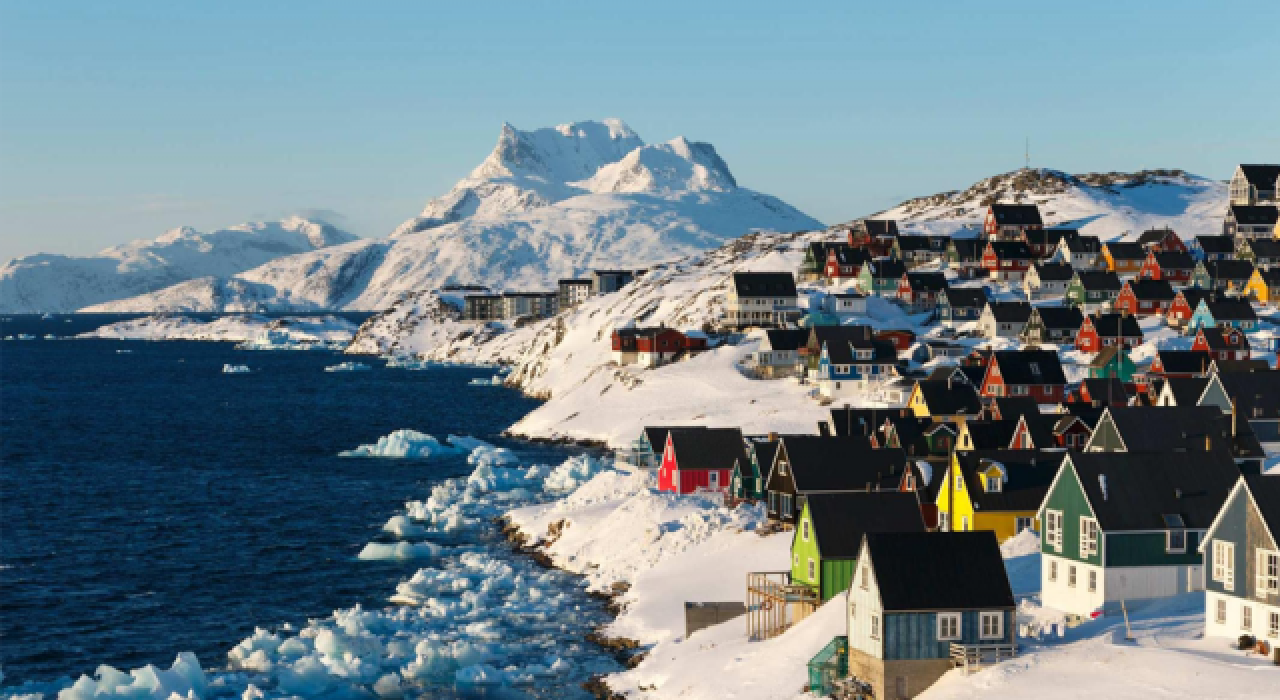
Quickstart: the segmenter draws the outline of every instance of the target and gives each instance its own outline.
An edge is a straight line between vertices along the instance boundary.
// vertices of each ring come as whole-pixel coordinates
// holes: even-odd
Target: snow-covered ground
[[[147,340],[151,341],[172,340],[221,341],[245,343],[253,349],[290,349],[322,345],[346,345],[354,335],[358,327],[350,321],[333,315],[274,318],[253,314],[225,316],[208,321],[185,316],[157,315],[113,323],[77,336],[81,338],[97,338],[123,340]]]

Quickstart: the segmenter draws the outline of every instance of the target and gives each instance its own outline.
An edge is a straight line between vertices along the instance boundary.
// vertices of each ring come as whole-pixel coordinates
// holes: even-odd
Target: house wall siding
[[[888,661],[948,658],[950,641],[938,641],[937,636],[937,612],[890,612],[886,614],[884,659]],[[1004,619],[1002,627],[1004,634],[1001,639],[985,640],[980,638],[980,627],[979,610],[962,610],[961,615],[960,643],[971,644],[1012,643],[1011,610],[1000,610]]]
[[[1105,535],[1105,545],[1106,567],[1125,567],[1182,566],[1200,565],[1202,558],[1197,549],[1203,534],[1193,531],[1186,531],[1186,552],[1181,554],[1166,553],[1166,536],[1163,532],[1157,533],[1114,533]]]
[[[1055,510],[1063,513],[1063,524],[1062,551],[1058,551],[1047,542],[1045,534],[1048,528],[1042,528],[1041,551],[1046,554],[1097,566],[1101,565],[1105,547],[1105,536],[1100,533],[1099,552],[1082,558],[1079,553],[1080,537],[1080,517],[1093,517],[1093,513],[1087,501],[1075,471],[1064,464],[1062,473],[1046,502],[1046,510]]]

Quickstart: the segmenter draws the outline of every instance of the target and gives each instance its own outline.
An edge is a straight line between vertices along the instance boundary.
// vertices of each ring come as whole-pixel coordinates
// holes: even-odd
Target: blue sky
[[[825,222],[841,221],[1022,166],[1024,137],[1031,138],[1032,164],[1075,172],[1177,167],[1225,179],[1238,161],[1280,161],[1280,2],[853,3],[468,3],[232,2],[0,3],[0,258],[38,251],[85,253],[184,224],[204,229],[301,212],[320,213],[361,236],[383,236],[475,166],[492,148],[503,121],[528,129],[581,119],[620,116],[651,143],[681,135],[715,144],[741,184],[781,197]]]

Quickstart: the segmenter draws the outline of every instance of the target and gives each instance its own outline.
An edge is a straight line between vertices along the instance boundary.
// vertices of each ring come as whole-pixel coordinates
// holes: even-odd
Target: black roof
[[[830,364],[843,365],[872,364],[882,364],[896,362],[897,358],[897,352],[893,343],[887,340],[873,339],[864,342],[834,340],[825,343]],[[869,348],[873,351],[869,359],[859,359],[854,352],[854,348],[863,349]]]
[[[1176,293],[1182,295],[1188,306],[1194,311],[1198,305],[1200,301],[1216,299],[1219,295],[1216,290],[1204,289],[1189,287],[1185,287],[1178,290]]]
[[[880,491],[828,494],[812,494],[805,498],[813,525],[813,533],[821,556],[826,559],[851,559],[857,557],[863,537],[867,532],[926,532],[917,494],[913,492]]]
[[[873,329],[867,325],[855,324],[857,325],[823,326],[814,326],[809,329],[809,343],[820,349],[823,343],[834,343],[840,341],[864,344],[869,343],[872,339]]]
[[[880,220],[868,219],[863,222],[863,229],[872,237],[894,237],[898,236],[898,229],[896,220]]]
[[[1206,263],[1206,269],[1212,279],[1246,280],[1253,275],[1254,265],[1246,260],[1214,260]]]
[[[1126,282],[1138,300],[1163,301],[1172,301],[1176,294],[1168,280],[1160,280],[1145,278],[1130,280]]]
[[[1258,258],[1271,258],[1280,257],[1280,241],[1273,239],[1255,239],[1244,242]]]
[[[1280,165],[1266,164],[1242,164],[1238,166],[1245,178],[1250,184],[1259,189],[1266,190],[1275,189],[1277,180],[1280,175]]]
[[[905,453],[899,448],[872,449],[868,437],[784,436],[781,440],[781,448],[789,459],[790,473],[797,492],[834,492],[866,490],[869,485],[876,487],[891,475],[901,475],[906,461]]]
[[[1068,250],[1074,253],[1097,253],[1101,252],[1102,244],[1100,240],[1097,236],[1088,236],[1083,235],[1070,238],[1066,238]]]
[[[1215,321],[1232,320],[1238,321],[1251,320],[1257,321],[1257,317],[1252,305],[1247,299],[1239,298],[1224,297],[1214,300],[1205,300],[1204,302]]]
[[[1076,274],[1083,288],[1087,290],[1104,290],[1119,291],[1123,286],[1115,271],[1101,270],[1077,270]]]
[[[971,609],[1012,609],[1015,604],[998,541],[993,531],[972,531],[968,532],[904,533],[869,533],[864,537],[884,611],[964,610]]]
[[[790,272],[734,272],[733,277],[733,282],[736,293],[740,297],[753,297],[764,296],[768,297],[791,296],[797,296],[794,278]]]
[[[1220,375],[1244,373],[1264,373],[1273,370],[1265,359],[1249,359],[1247,360],[1214,360],[1210,363],[1209,374]]]
[[[1179,269],[1185,269],[1190,270],[1195,268],[1195,260],[1189,253],[1180,251],[1158,251],[1154,253],[1156,263],[1163,270],[1168,269],[1172,270]]]
[[[1273,420],[1280,419],[1280,372],[1270,371],[1261,371],[1246,373],[1219,373],[1217,377],[1227,394],[1235,403],[1237,414],[1240,419],[1251,420]]]
[[[956,457],[965,480],[968,496],[979,512],[1002,511],[1033,511],[1038,509],[1066,454],[1063,450],[997,450],[977,450],[956,453]],[[994,465],[1002,466],[1007,476],[997,491],[986,491],[984,480],[979,477],[979,472],[985,472]]]
[[[1144,246],[1158,244],[1164,241],[1167,237],[1172,236],[1176,237],[1178,235],[1170,228],[1166,227],[1164,228],[1152,228],[1147,230],[1142,233],[1137,242]]]
[[[1195,452],[1204,452],[1217,446],[1226,447],[1231,438],[1230,419],[1216,406],[1180,406],[1173,407],[1150,406],[1134,407],[1113,407],[1107,410],[1128,452],[1140,452],[1185,450]],[[1237,441],[1242,445],[1242,454],[1262,453],[1252,430],[1238,425]]]
[[[923,397],[932,415],[956,415],[965,414],[975,416],[981,411],[981,401],[973,385],[963,382],[925,380],[917,382],[917,388]]]
[[[1065,385],[1067,381],[1062,368],[1058,352],[1053,350],[1024,349],[995,351],[993,361],[998,364],[1005,385]]]
[[[847,242],[841,241],[811,241],[808,245],[808,250],[811,257],[817,261],[825,261],[829,250],[841,247],[853,248]]]
[[[759,466],[762,473],[768,471],[772,466],[779,444],[779,440],[748,440],[748,451],[754,455],[756,462]],[[745,469],[747,464],[740,465]]]
[[[1208,353],[1188,350],[1159,350],[1158,354],[1164,373],[1173,374],[1185,374],[1189,373],[1202,374],[1206,372],[1211,359]]]
[[[1067,229],[1045,228],[1043,229],[1032,229],[1025,232],[1025,238],[1029,244],[1056,246],[1064,237],[1069,238],[1079,235],[1078,229]]]
[[[1129,394],[1124,382],[1117,377],[1110,377],[1106,378],[1087,378],[1082,380],[1082,386],[1093,400],[1098,401],[1127,403]]]
[[[558,280],[558,285],[575,286],[587,286],[592,284],[592,280],[589,278],[563,278]]]
[[[986,289],[982,287],[972,288],[952,288],[948,287],[944,292],[950,306],[954,308],[981,308],[987,303],[988,299]]]
[[[873,259],[869,250],[864,247],[856,247],[845,244],[841,244],[830,249],[835,255],[837,264],[844,266],[853,265],[859,266],[871,261]]]
[[[741,431],[736,428],[706,428],[693,430],[674,428],[669,430],[669,434],[678,464],[680,469],[732,469],[735,462],[746,463],[745,447]]]
[[[1147,252],[1143,246],[1137,242],[1133,242],[1114,241],[1106,244],[1107,250],[1113,259],[1134,260],[1142,260],[1146,258]]]
[[[987,305],[991,310],[993,316],[997,322],[1025,323],[1030,317],[1032,307],[1029,302],[1015,301],[989,301]]]
[[[873,278],[885,279],[887,278],[900,279],[906,271],[906,267],[904,262],[900,260],[882,259],[871,261],[870,265]]]
[[[1083,315],[1078,307],[1054,306],[1038,306],[1035,310],[1045,328],[1054,329],[1065,329],[1078,330],[1083,322]]]
[[[1260,517],[1264,520],[1273,537],[1280,538],[1280,479],[1275,475],[1244,475],[1244,479],[1258,509]]]
[[[1024,226],[1033,225],[1040,226],[1043,222],[1038,207],[1033,204],[1002,204],[998,203],[990,205],[991,212],[998,225],[1009,225]]]
[[[947,281],[945,275],[939,272],[909,272],[905,274],[912,291],[931,291],[935,292],[947,289]]]
[[[1204,337],[1206,343],[1210,350],[1227,350],[1238,347],[1227,341],[1227,335],[1223,328],[1207,326],[1203,326],[1198,330],[1197,335]],[[1241,331],[1235,331],[1237,334]]]
[[[1231,218],[1239,224],[1258,225],[1275,225],[1278,218],[1278,208],[1273,205],[1257,205],[1253,206],[1237,205],[1230,206]]]
[[[1027,243],[1023,241],[990,241],[988,245],[999,259],[1030,259],[1034,257]]]
[[[930,240],[930,236],[915,234],[909,235],[898,235],[895,245],[901,250],[905,251],[924,250],[932,250],[934,247]]]
[[[1195,242],[1201,249],[1207,253],[1230,254],[1234,253],[1236,246],[1235,239],[1231,236],[1223,234],[1217,235],[1204,235],[1195,237]]]
[[[1039,416],[1041,412],[1038,403],[1032,397],[1027,396],[1023,397],[997,397],[993,401],[1001,420],[1015,420],[1024,415]]]
[[[960,261],[977,261],[981,254],[983,247],[981,240],[975,238],[963,239],[953,238],[949,241],[948,248],[954,247],[956,254]]]
[[[963,427],[968,431],[973,449],[1007,449],[1017,428],[1018,419],[991,420],[966,420]]]
[[[1035,269],[1038,276],[1041,280],[1062,281],[1069,281],[1073,276],[1074,270],[1068,263],[1062,262],[1040,262],[1035,264]]]
[[[681,430],[685,431],[706,429],[702,426],[647,426],[643,428],[643,432],[651,447],[656,453],[661,453],[665,447],[667,435],[670,430]]]
[[[809,329],[770,329],[765,332],[770,346],[773,350],[786,351],[793,351],[806,346],[809,336]]]
[[[1100,337],[1137,337],[1141,338],[1143,334],[1135,316],[1112,313],[1090,315],[1089,319]]]
[[[1069,457],[1102,530],[1110,532],[1130,530],[1167,530],[1165,515],[1178,515],[1188,529],[1205,529],[1211,524],[1241,473],[1227,450],[1219,449],[1207,452],[1188,452],[1102,453],[1072,452]]]

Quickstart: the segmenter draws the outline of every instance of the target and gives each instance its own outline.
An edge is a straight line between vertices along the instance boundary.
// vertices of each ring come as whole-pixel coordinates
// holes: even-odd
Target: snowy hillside
[[[69,312],[103,302],[131,297],[198,277],[234,275],[279,257],[315,250],[355,240],[354,236],[322,222],[293,217],[277,222],[250,223],[206,233],[188,227],[176,228],[153,240],[140,240],[110,248],[90,256],[70,256],[42,253],[9,260],[0,270],[0,313]]]
[[[1097,236],[1105,241],[1118,238],[1135,239],[1147,228],[1170,226],[1185,240],[1192,236],[1221,234],[1227,199],[1227,183],[1207,179],[1177,170],[1146,171],[1129,174],[1116,173],[1072,175],[1049,169],[1022,169],[979,181],[963,191],[946,192],[909,200],[871,218],[893,218],[905,223],[904,232],[951,234],[964,231],[966,227],[980,228],[987,207],[993,202],[1038,204],[1047,226],[1079,228],[1084,234]]]
[[[384,309],[406,293],[437,288],[445,283],[486,284],[498,289],[551,290],[558,278],[579,275],[592,268],[644,267],[710,248],[754,230],[791,231],[816,228],[821,224],[780,200],[740,187],[712,145],[679,139],[648,147],[621,121],[585,122],[526,132],[505,125],[493,153],[447,194],[430,201],[422,213],[399,227],[388,239],[360,242],[276,260],[233,277],[217,276],[193,281],[140,297],[97,307],[95,311],[290,309]]]

